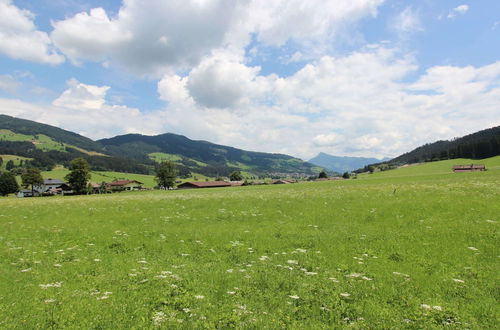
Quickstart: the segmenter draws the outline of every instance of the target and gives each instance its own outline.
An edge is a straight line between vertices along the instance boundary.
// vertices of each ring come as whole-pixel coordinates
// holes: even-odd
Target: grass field
[[[20,156],[12,155],[0,154],[0,158],[4,159],[2,165],[0,165],[0,170],[4,170],[6,169],[6,165],[8,161],[12,160],[15,166],[19,166],[21,160],[31,160],[31,158],[24,157]]]
[[[424,329],[441,328],[466,329],[494,329],[499,325],[499,249],[497,229],[500,221],[500,156],[486,161],[489,172],[451,174],[449,164],[434,163],[364,176],[356,180],[183,191],[153,191],[104,195],[0,200],[0,328],[256,328],[305,328]]]

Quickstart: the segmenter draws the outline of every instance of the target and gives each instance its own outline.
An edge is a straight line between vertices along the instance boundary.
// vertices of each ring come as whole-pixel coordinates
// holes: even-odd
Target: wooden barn
[[[486,169],[485,165],[479,164],[470,164],[468,165],[454,165],[452,168],[454,173],[455,172],[464,172],[481,171],[485,171]]]

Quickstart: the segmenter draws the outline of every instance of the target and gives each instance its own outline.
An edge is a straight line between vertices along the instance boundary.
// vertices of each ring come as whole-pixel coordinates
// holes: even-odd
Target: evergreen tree
[[[21,175],[23,186],[27,187],[31,185],[31,190],[33,195],[34,190],[34,186],[40,186],[42,185],[44,181],[42,176],[40,170],[36,168],[27,168]]]
[[[345,179],[349,179],[350,177],[350,176],[349,172],[346,172],[341,176]]]
[[[177,174],[176,166],[173,162],[169,161],[165,161],[160,163],[156,171],[156,175],[155,179],[159,187],[169,189],[174,187]]]
[[[10,161],[7,161],[6,165],[6,169],[9,171],[15,167],[13,160],[8,160]]]
[[[5,172],[0,174],[0,195],[5,196],[11,193],[15,193],[19,191],[19,186],[14,175],[10,172]]]
[[[1,156],[0,158],[0,167],[1,167],[3,163],[3,159]]]
[[[91,177],[89,165],[85,159],[81,158],[76,158],[71,161],[70,168],[70,173],[65,176],[65,181],[66,180],[73,190],[75,194],[83,194],[87,193],[87,184]]]

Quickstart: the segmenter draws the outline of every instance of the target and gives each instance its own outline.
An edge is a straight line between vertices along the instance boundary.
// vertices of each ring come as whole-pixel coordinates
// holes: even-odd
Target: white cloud
[[[455,7],[448,15],[447,18],[449,19],[453,19],[457,17],[459,15],[465,15],[465,13],[469,10],[469,6],[465,4]]]
[[[37,30],[33,22],[34,17],[31,12],[17,8],[10,0],[0,0],[0,52],[12,58],[50,64],[59,64],[64,62],[64,57],[56,52],[53,47],[49,36],[44,32]]]
[[[392,28],[399,33],[403,37],[414,32],[423,31],[423,27],[421,21],[419,12],[415,10],[411,7],[407,7],[393,20],[392,24]]]
[[[111,17],[101,8],[92,9],[89,13],[83,12],[64,20],[53,23],[54,29],[51,36],[56,46],[75,63],[85,60],[97,61],[107,65],[117,64],[141,75],[162,75],[166,73],[179,72],[197,65],[199,61],[219,49],[242,54],[254,35],[259,42],[267,45],[278,46],[291,39],[312,51],[311,45],[330,45],[337,30],[349,31],[348,27],[365,17],[374,16],[383,0],[341,0],[335,1],[311,0],[306,2],[299,0],[272,0],[268,1],[222,0],[205,1],[193,0],[163,0],[153,1],[125,0],[116,17]]]

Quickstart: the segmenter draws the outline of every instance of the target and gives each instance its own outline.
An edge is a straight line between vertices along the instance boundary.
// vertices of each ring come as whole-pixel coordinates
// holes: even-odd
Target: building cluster
[[[48,196],[63,195],[72,195],[74,193],[70,186],[65,182],[58,179],[48,178],[50,179],[45,179],[42,185],[34,185],[31,190],[29,189],[24,189],[18,192],[17,196],[20,197]],[[135,180],[116,180],[109,183],[104,182],[100,184],[92,182],[89,183],[89,192],[94,194],[125,191],[143,190],[143,183]]]

